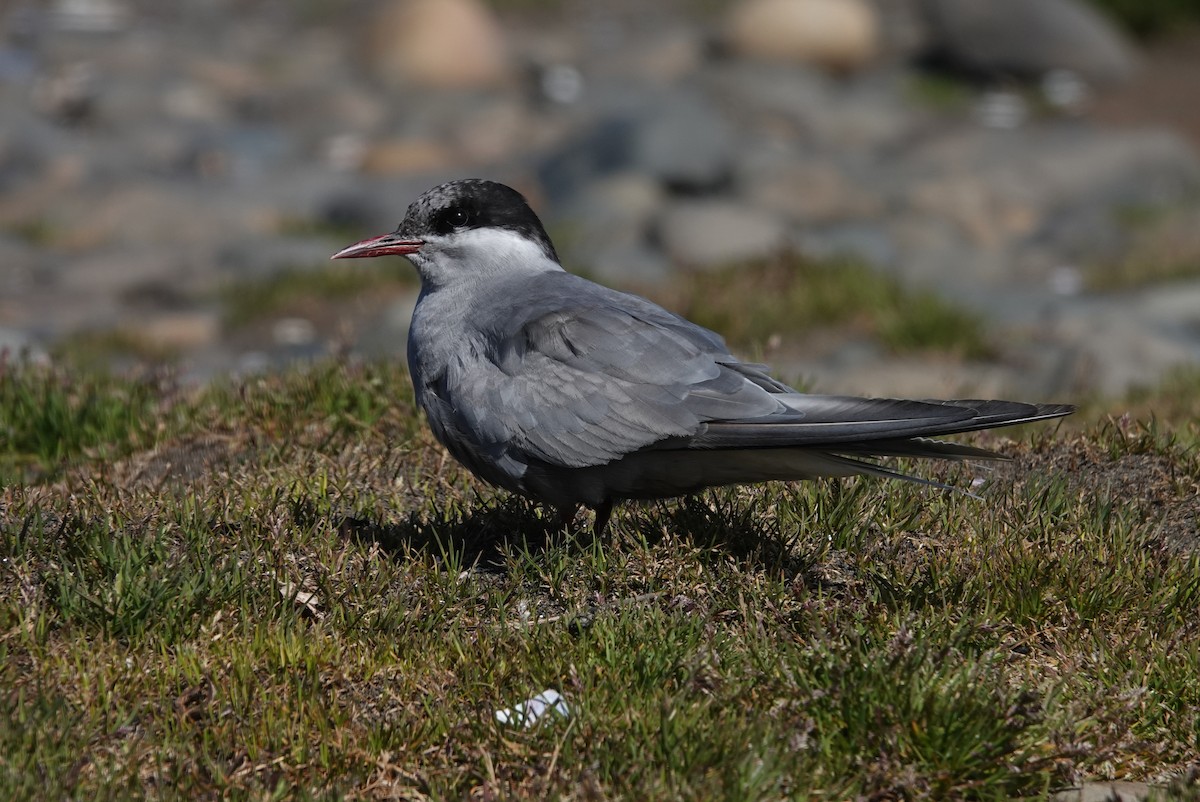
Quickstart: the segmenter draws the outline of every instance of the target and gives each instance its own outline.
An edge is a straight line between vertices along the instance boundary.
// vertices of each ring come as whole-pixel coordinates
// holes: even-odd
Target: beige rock
[[[181,311],[168,313],[141,319],[135,323],[129,324],[128,330],[154,347],[172,350],[182,350],[193,349],[210,345],[217,341],[221,332],[221,322],[218,314],[211,311]]]
[[[528,143],[527,122],[529,116],[526,110],[520,103],[505,96],[494,98],[465,115],[461,123],[457,125],[451,137],[456,149],[469,162],[484,163],[501,161],[511,156]]]
[[[361,169],[364,173],[381,175],[410,173],[444,168],[456,162],[456,155],[450,148],[430,140],[417,140],[393,140],[367,145],[361,159]]]
[[[860,190],[837,168],[830,164],[814,160],[779,163],[766,163],[752,173],[752,181],[748,181],[750,198],[757,204],[771,210],[780,212],[792,219],[809,223],[819,223],[875,216],[883,211],[883,200],[868,190]]]
[[[726,27],[728,44],[736,52],[745,56],[764,60],[806,63],[838,70],[848,70],[861,67],[876,57],[879,50],[879,25],[873,8],[861,0],[743,0],[731,8]]]
[[[1037,210],[1028,203],[1001,192],[997,192],[971,175],[962,174],[941,177],[917,183],[907,194],[907,200],[914,209],[955,223],[971,242],[983,248],[998,249],[1032,233],[1038,222]]]
[[[485,6],[476,0],[390,0],[375,16],[366,34],[367,48],[366,55],[371,69],[380,80],[391,86],[418,86],[443,89],[485,88],[504,84],[513,77],[513,64],[508,43],[499,23]]]

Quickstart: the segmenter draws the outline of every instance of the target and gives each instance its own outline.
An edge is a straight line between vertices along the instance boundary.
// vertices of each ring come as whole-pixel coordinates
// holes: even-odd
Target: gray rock
[[[1164,790],[1162,785],[1152,785],[1147,783],[1115,780],[1106,782],[1099,781],[1086,782],[1078,787],[1055,792],[1051,797],[1051,802],[1141,802]]]
[[[730,103],[738,103],[739,119],[751,122],[763,116],[785,119],[805,126],[836,101],[837,92],[831,79],[817,70],[800,66],[784,66],[767,63],[734,61],[716,65],[708,71],[707,81],[711,87]]]
[[[837,224],[804,230],[798,238],[798,249],[804,254],[815,259],[848,258],[860,260],[878,268],[892,268],[897,262],[897,249],[888,232],[876,224],[867,222]]]
[[[633,155],[635,168],[657,177],[669,188],[686,193],[700,193],[717,189],[729,180],[735,148],[734,127],[710,98],[698,92],[687,91],[668,94],[657,108],[648,109],[635,134]]]
[[[742,194],[758,206],[781,214],[794,222],[812,224],[875,216],[883,211],[882,197],[869,186],[851,179],[846,170],[834,159],[801,155],[777,150],[765,145],[747,143],[741,150],[735,170],[736,182]]]
[[[1062,69],[1074,71],[1092,84],[1113,84],[1128,80],[1135,70],[1136,60],[1132,46],[1113,25],[1096,10],[1081,0],[925,0],[935,51],[951,64],[970,72],[993,78],[1011,77],[1036,78],[1048,71]]]
[[[1062,305],[1052,330],[1054,342],[1077,349],[1081,363],[1080,372],[1087,377],[1087,386],[1107,395],[1123,395],[1133,388],[1155,385],[1170,369],[1200,364],[1200,281],[1152,288],[1138,293],[1123,293],[1120,297],[1084,298]]]
[[[242,280],[270,277],[288,269],[325,268],[330,255],[338,247],[325,238],[291,236],[280,238],[247,238],[229,242],[221,248],[213,259],[219,271],[229,277]]]
[[[1026,240],[1033,242],[1048,238],[1047,229],[1058,216],[1078,216],[1079,210],[1094,207],[1110,211],[1125,206],[1168,206],[1185,201],[1200,190],[1200,160],[1184,142],[1170,133],[1151,131],[1102,131],[1071,124],[997,132],[964,129],[938,139],[931,139],[891,169],[892,194],[908,209],[954,223],[972,243],[993,250]]]
[[[644,243],[626,243],[613,246],[607,246],[592,254],[586,269],[598,282],[615,286],[636,287],[665,283],[675,277],[671,264],[660,251]]]
[[[922,123],[922,113],[906,100],[902,83],[896,76],[876,78],[868,74],[852,81],[835,82],[815,70],[798,67],[784,68],[766,63],[736,62],[711,70],[707,81],[724,102],[737,110],[737,118],[742,127],[751,131],[778,131],[782,120],[794,125],[793,139],[829,155],[855,154],[903,142],[912,137]]]
[[[890,61],[905,62],[910,61],[928,48],[930,36],[929,25],[922,7],[922,0],[870,0],[879,19],[880,46],[882,57]]]
[[[594,180],[631,169],[633,159],[636,125],[633,116],[627,112],[618,112],[603,116],[540,158],[535,172],[550,201],[556,204],[568,202]]]
[[[31,362],[43,362],[47,357],[45,351],[37,344],[28,332],[18,329],[0,327],[0,364],[6,361],[11,362],[16,359],[21,359]]]
[[[749,259],[765,257],[787,245],[787,229],[778,217],[747,205],[721,200],[690,200],[678,202],[668,207],[659,222],[658,234],[663,247],[669,257],[677,263],[694,267],[719,267]]]
[[[603,278],[614,281],[660,279],[666,261],[647,246],[652,221],[663,203],[663,193],[658,183],[645,174],[626,172],[591,183],[551,219],[552,228],[562,228],[564,235],[558,238],[560,254],[569,266],[577,266]]]

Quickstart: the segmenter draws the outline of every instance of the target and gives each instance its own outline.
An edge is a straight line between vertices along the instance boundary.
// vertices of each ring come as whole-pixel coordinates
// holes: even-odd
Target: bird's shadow
[[[506,558],[514,546],[533,553],[543,552],[570,535],[557,527],[554,522],[539,515],[536,505],[520,497],[511,497],[488,501],[469,509],[445,509],[431,516],[411,512],[401,521],[384,523],[353,515],[344,517],[339,523],[339,531],[344,537],[376,545],[397,560],[423,554],[450,569],[464,570],[470,568],[493,572],[503,572]]]
[[[539,514],[537,503],[515,496],[484,500],[470,508],[444,509],[432,516],[411,512],[401,521],[385,523],[357,516],[346,516],[338,525],[343,536],[375,545],[398,560],[423,554],[449,569],[469,569],[502,573],[514,547],[535,555],[560,546],[583,551],[595,543],[588,518],[580,516],[570,530],[560,528],[554,515]],[[608,534],[603,536],[606,548],[654,547],[671,538],[708,551],[729,553],[750,567],[787,575],[804,574],[810,567],[808,558],[800,557],[777,523],[769,519],[758,505],[741,501],[719,492],[708,492],[676,500],[625,505],[616,513]]]
[[[789,538],[774,518],[766,514],[759,504],[738,499],[726,490],[707,491],[668,502],[657,502],[632,508],[627,513],[625,528],[634,536],[653,546],[669,538],[676,538],[699,549],[729,554],[748,567],[782,575],[793,576],[806,573],[811,567],[811,558],[801,556],[794,547],[794,538]]]

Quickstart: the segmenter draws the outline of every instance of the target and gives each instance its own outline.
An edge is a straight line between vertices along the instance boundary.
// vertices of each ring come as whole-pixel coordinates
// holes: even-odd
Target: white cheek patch
[[[455,260],[460,268],[483,274],[498,272],[509,274],[526,272],[537,273],[562,269],[546,252],[542,244],[509,229],[488,227],[468,230],[444,236],[428,238],[424,252],[432,256],[432,251],[438,251],[447,259]]]

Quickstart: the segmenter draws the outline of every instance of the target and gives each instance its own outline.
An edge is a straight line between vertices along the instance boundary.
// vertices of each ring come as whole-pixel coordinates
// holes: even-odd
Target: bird
[[[565,270],[543,225],[523,195],[505,184],[483,179],[459,179],[429,189],[414,200],[395,231],[358,242],[334,253],[332,259],[405,256],[418,271],[421,286],[408,334],[407,360],[416,400],[437,440],[479,479],[554,508],[564,529],[573,524],[581,506],[594,510],[593,536],[604,534],[615,502],[687,496],[708,487],[864,475],[940,484],[895,470],[873,460],[896,457],[943,459],[1006,459],[1000,453],[936,437],[1058,418],[1071,414],[1074,406],[995,400],[912,400],[803,393],[770,376],[767,367],[734,356],[721,336],[639,296],[608,288]]]

